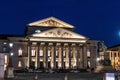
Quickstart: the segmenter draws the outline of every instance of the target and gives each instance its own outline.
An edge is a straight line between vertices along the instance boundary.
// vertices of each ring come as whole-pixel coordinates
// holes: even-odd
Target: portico
[[[83,48],[85,45],[85,43],[78,43],[62,42],[30,42],[28,46],[29,47],[28,49],[30,53],[28,55],[28,67],[33,66],[36,68],[42,68],[49,69],[47,68],[51,69],[49,68],[54,69],[76,69],[83,68],[84,64],[80,63],[84,61],[83,60],[85,56],[83,58],[83,52],[86,53],[85,50],[85,48]]]

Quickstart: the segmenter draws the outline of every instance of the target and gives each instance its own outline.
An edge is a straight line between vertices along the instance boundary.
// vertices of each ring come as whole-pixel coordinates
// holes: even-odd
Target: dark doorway
[[[51,68],[50,62],[48,62],[48,68]]]
[[[43,66],[43,62],[40,62],[40,69],[41,69],[45,68]]]

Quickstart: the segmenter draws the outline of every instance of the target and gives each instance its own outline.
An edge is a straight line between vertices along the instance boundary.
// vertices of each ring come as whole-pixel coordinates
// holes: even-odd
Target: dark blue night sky
[[[90,38],[90,39],[101,40],[105,41],[105,44],[109,47],[113,45],[120,44],[120,0],[58,0],[35,0],[1,0],[0,3],[0,34],[23,34],[26,23],[27,24],[38,20],[52,16],[53,16],[76,27],[75,32],[76,32]]]

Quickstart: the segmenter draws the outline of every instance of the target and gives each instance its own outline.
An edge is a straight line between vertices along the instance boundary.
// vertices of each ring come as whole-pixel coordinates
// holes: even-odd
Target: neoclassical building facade
[[[111,64],[113,67],[115,69],[120,71],[120,44],[113,46],[109,48],[108,47],[107,53],[108,51],[109,59],[111,60]]]
[[[19,36],[5,35],[1,35],[0,44],[0,52],[6,54],[5,57],[5,66],[8,66],[8,62],[9,64],[10,60],[12,61],[11,63],[15,69],[31,68],[31,67],[45,69],[82,69],[95,68],[97,65],[98,50],[98,41],[96,40],[92,40],[87,37],[86,37],[74,32],[73,31],[75,27],[58,19],[53,17],[49,17],[38,21],[27,24],[25,30],[24,36]]]

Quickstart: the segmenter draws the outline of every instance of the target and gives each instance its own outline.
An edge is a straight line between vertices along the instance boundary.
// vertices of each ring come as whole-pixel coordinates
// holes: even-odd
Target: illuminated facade
[[[109,57],[111,61],[111,64],[113,67],[114,68],[117,70],[120,70],[120,45],[116,45],[111,47],[106,51],[108,51]]]
[[[20,69],[28,67],[29,68],[33,67],[37,69],[37,68],[46,69],[80,69],[95,68],[97,64],[97,62],[96,60],[98,56],[98,41],[94,40],[90,40],[90,39],[77,33],[73,32],[74,28],[75,27],[58,19],[53,17],[50,17],[45,19],[31,23],[26,26],[25,32],[25,36],[10,36],[4,37],[7,39],[1,39],[0,44],[1,44],[1,48],[0,49],[1,53],[5,53],[9,55],[12,59],[12,64],[15,69]]]

